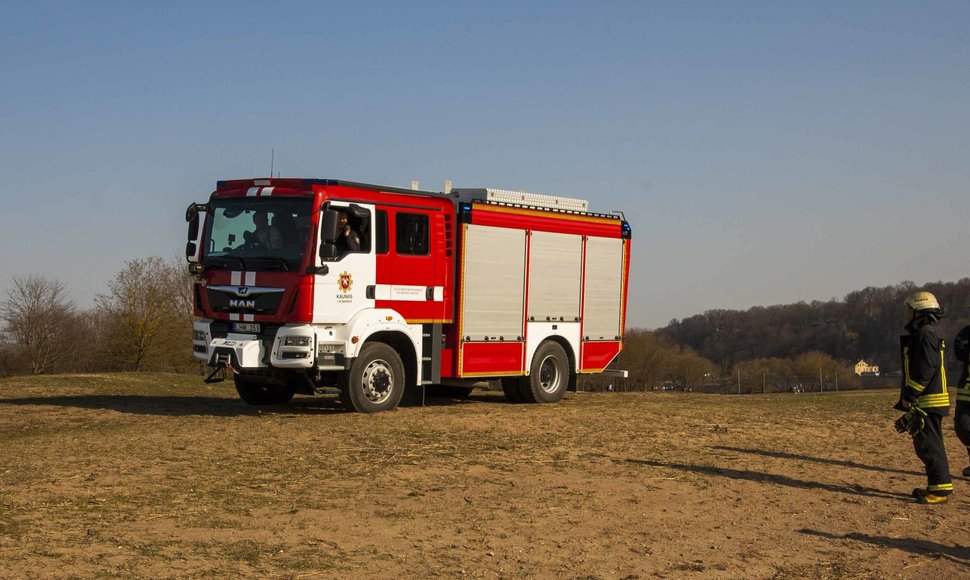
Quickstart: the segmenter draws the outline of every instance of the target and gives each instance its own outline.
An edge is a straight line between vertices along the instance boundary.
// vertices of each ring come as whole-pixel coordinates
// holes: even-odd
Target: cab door
[[[386,218],[378,218],[378,222],[386,222],[387,240],[386,253],[377,255],[378,269],[378,282],[375,294],[377,307],[395,309],[410,323],[423,323],[446,322],[445,296],[447,284],[446,275],[446,242],[444,234],[445,217],[441,209],[390,205],[377,211],[385,212]]]
[[[373,205],[360,203],[330,202],[324,206],[324,211],[331,210],[346,213],[348,217],[348,225],[360,241],[360,250],[322,251],[326,255],[321,258],[320,249],[327,244],[322,231],[324,219],[321,219],[317,239],[319,240],[314,279],[313,323],[345,323],[362,310],[374,307],[375,301],[368,291],[376,282],[376,267],[373,229],[375,209]]]

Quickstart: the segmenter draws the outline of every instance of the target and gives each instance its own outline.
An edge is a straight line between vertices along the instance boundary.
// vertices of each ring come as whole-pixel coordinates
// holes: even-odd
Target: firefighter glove
[[[894,425],[897,432],[902,433],[906,432],[912,436],[914,436],[921,432],[925,424],[926,412],[919,408],[914,406],[905,414],[895,421]]]

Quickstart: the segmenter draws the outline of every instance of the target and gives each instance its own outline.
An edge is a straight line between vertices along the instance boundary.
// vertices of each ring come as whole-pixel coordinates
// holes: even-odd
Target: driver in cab
[[[348,222],[348,214],[345,212],[340,212],[338,216],[338,233],[337,248],[339,253],[352,252],[359,252],[361,248],[361,240],[359,234],[351,228]]]
[[[283,238],[278,228],[274,227],[270,227],[268,215],[265,211],[257,211],[252,218],[256,229],[252,232],[248,232],[248,243],[258,247],[270,249],[280,249],[283,245]]]

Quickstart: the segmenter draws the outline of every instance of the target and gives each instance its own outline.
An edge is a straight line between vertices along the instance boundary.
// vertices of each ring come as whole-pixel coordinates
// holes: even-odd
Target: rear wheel
[[[515,404],[522,403],[523,401],[520,386],[521,377],[503,377],[501,381],[503,391],[508,401]]]
[[[564,350],[557,342],[548,341],[540,345],[533,358],[529,376],[521,379],[520,384],[520,394],[524,402],[533,403],[552,403],[561,400],[569,384],[570,374],[568,359]]]
[[[404,392],[405,384],[404,367],[399,355],[387,344],[374,342],[364,344],[355,360],[341,389],[341,400],[345,408],[352,411],[370,413],[392,410],[398,406]]]
[[[234,381],[236,389],[241,399],[248,404],[257,406],[288,403],[294,397],[294,390],[286,386],[259,382],[247,378],[243,375],[234,375]]]

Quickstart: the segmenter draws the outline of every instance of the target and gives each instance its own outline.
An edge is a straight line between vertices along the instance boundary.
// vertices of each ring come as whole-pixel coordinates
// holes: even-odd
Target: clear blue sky
[[[487,186],[587,198],[595,211],[624,210],[635,230],[629,324],[652,327],[707,310],[837,298],[867,285],[956,280],[970,274],[970,2],[904,2],[883,0],[843,2],[223,2],[6,2],[0,28],[0,163],[2,184],[0,290],[14,274],[42,273],[65,281],[80,306],[87,306],[128,258],[178,255],[184,246],[184,207],[207,197],[218,179],[266,176],[273,147],[283,176],[336,178],[402,186],[417,178],[425,188]]]

